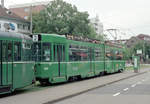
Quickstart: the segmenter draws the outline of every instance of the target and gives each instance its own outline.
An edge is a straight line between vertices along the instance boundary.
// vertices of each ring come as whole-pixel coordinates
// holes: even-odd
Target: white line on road
[[[112,96],[117,96],[121,94],[120,92],[117,93]]]
[[[122,89],[125,91],[129,90],[129,88],[124,88],[126,89]]]
[[[136,84],[141,84],[143,82],[139,82]]]
[[[136,85],[137,84],[133,84],[132,86],[131,84],[131,87],[135,87]]]

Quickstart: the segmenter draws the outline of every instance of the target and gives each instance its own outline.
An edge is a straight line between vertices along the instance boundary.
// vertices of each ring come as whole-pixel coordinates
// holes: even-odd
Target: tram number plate
[[[33,35],[33,39],[34,43],[36,41],[38,41],[38,35]]]

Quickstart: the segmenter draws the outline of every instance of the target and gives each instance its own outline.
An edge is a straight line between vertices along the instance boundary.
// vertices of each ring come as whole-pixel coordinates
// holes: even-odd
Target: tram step
[[[10,92],[11,88],[10,86],[0,86],[0,93]]]

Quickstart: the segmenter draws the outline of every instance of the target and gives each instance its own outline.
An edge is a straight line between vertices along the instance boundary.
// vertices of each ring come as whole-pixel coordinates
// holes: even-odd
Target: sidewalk
[[[101,77],[99,77],[93,78],[88,80],[78,81],[74,83],[69,83],[61,85],[56,86],[49,88],[34,92],[24,93],[26,94],[21,94],[13,96],[11,96],[3,98],[0,99],[0,104],[40,104],[49,102],[64,98],[65,97],[69,97],[69,96],[77,94],[94,88],[102,86],[113,83],[114,82],[127,78],[138,75],[141,73],[145,73],[145,72],[149,71],[148,68],[144,68],[146,69],[141,69],[139,73],[134,73],[133,70],[126,71],[122,73],[114,74]]]

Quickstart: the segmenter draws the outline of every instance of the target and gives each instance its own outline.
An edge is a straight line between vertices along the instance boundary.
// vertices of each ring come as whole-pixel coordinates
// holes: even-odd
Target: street
[[[140,101],[145,101],[146,97],[148,100],[150,91],[149,87],[149,83],[148,83],[150,80],[149,76],[150,76],[149,70],[150,69],[146,68],[140,71],[138,75],[138,73],[134,73],[133,70],[126,71],[122,73],[118,73],[105,76],[101,77],[92,78],[80,81],[78,81],[71,83],[67,83],[50,86],[43,87],[37,86],[29,88],[19,91],[15,94],[9,95],[10,96],[5,96],[0,98],[0,104],[44,104],[42,103],[50,104],[54,103],[59,104],[85,104],[85,103],[89,104],[93,103],[95,104],[101,102],[107,103],[114,102],[114,103],[118,102],[118,103],[123,101],[125,100],[123,99],[128,99],[124,101],[135,101],[138,100],[137,97],[143,98],[142,100],[140,99]],[[134,87],[132,89],[131,85],[132,86]]]
[[[72,98],[56,103],[54,104],[101,104],[99,103],[108,104],[149,104],[150,102],[150,72],[148,73],[141,75],[128,79],[122,81],[100,88],[94,90]]]

